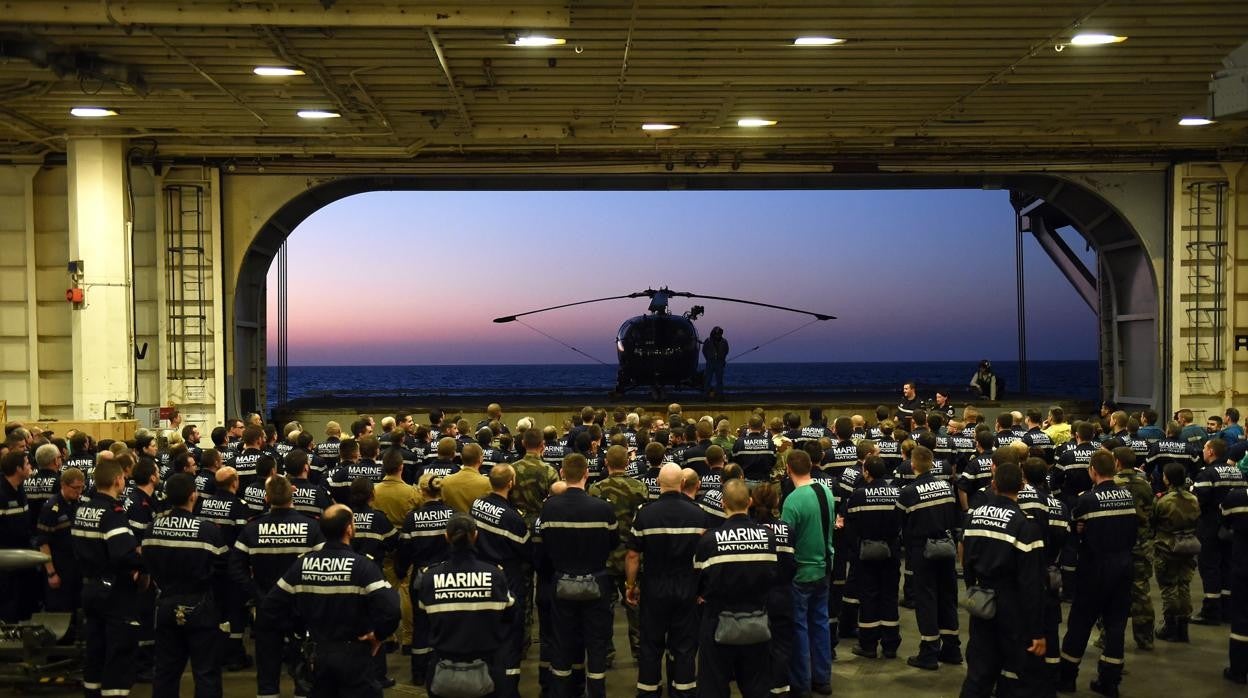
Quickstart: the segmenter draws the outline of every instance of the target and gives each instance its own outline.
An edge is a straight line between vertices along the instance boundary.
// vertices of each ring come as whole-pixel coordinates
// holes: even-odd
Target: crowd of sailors
[[[49,557],[39,569],[0,572],[0,621],[19,622],[40,610],[76,614],[86,695],[127,695],[135,681],[152,681],[155,696],[176,695],[189,661],[197,696],[222,695],[222,671],[255,670],[257,696],[277,696],[284,672],[294,677],[296,695],[378,695],[392,684],[385,656],[398,652],[409,658],[411,682],[445,698],[513,697],[537,688],[543,696],[604,698],[609,668],[627,652],[636,662],[637,696],[727,696],[733,682],[745,697],[831,695],[832,664],[843,647],[864,660],[893,661],[906,641],[914,671],[942,671],[965,664],[962,696],[1072,693],[1094,628],[1100,628],[1092,691],[1118,696],[1128,629],[1138,651],[1190,640],[1188,624],[1229,625],[1229,661],[1219,680],[1248,684],[1248,444],[1234,407],[1197,425],[1189,409],[1164,422],[1149,408],[1131,414],[1107,403],[1098,414],[1070,421],[1060,408],[986,414],[974,405],[957,412],[944,394],[930,405],[907,383],[900,405],[827,420],[820,409],[770,416],[757,409],[740,425],[721,415],[585,408],[562,425],[506,421],[497,403],[476,423],[435,410],[426,415],[360,416],[346,429],[331,421],[321,436],[293,422],[278,428],[253,415],[204,430],[175,418],[169,430],[142,430],[126,442],[34,430],[10,422],[0,454],[0,547],[39,549]],[[919,636],[902,638],[899,606],[913,610]],[[521,690],[521,664],[536,658],[538,686]],[[612,628],[621,608],[629,646],[615,647]],[[1193,614],[1191,581],[1198,571],[1202,602]],[[1155,578],[1163,611],[1157,620],[1150,590]]]

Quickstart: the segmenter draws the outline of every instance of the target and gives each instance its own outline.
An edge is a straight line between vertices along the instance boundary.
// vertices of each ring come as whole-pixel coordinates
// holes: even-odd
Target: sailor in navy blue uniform
[[[326,438],[315,445],[315,451],[317,471],[311,472],[315,482],[322,483],[337,468],[339,459],[339,450],[341,442],[341,427],[335,422],[330,422],[326,427]]]
[[[70,454],[63,464],[61,469],[76,468],[82,472],[89,485],[91,474],[96,464],[96,455],[93,441],[87,433],[80,431],[69,438]]]
[[[1131,600],[1129,591],[1133,575],[1132,554],[1138,530],[1134,494],[1112,482],[1116,469],[1113,455],[1101,449],[1092,455],[1088,470],[1094,487],[1078,497],[1071,512],[1078,549],[1078,561],[1076,586],[1061,649],[1059,691],[1074,692],[1079,668],[1093,625],[1099,618],[1104,623],[1104,645],[1098,665],[1098,678],[1092,682],[1093,690],[1106,696],[1117,696],[1123,668],[1125,631]]]
[[[0,548],[27,549],[31,547],[33,527],[29,519],[29,505],[23,484],[31,473],[30,462],[25,452],[14,450],[5,455],[3,461],[3,475],[0,479]],[[37,601],[30,592],[35,573],[25,570],[0,572],[0,622],[14,622],[28,618],[37,608]]]
[[[748,421],[748,431],[733,444],[733,461],[741,465],[747,480],[753,482],[761,482],[770,480],[776,461],[776,447],[771,438],[765,431],[763,417],[754,414]]]
[[[236,494],[239,482],[235,469],[230,466],[223,466],[215,472],[216,485],[213,494],[197,496],[195,504],[196,515],[215,524],[227,548],[232,550],[241,532],[251,515],[248,507]],[[246,653],[243,642],[246,616],[244,605],[249,597],[231,584],[217,595],[216,602],[223,619],[228,625],[227,637],[224,647],[223,665],[230,670],[239,670],[252,666],[252,660]]]
[[[833,564],[833,579],[829,594],[828,609],[831,627],[831,645],[834,654],[841,638],[852,639],[857,637],[859,614],[859,581],[857,575],[858,557],[851,552],[856,546],[850,536],[834,536],[835,553]],[[843,524],[848,502],[854,491],[867,485],[863,475],[863,467],[866,459],[878,457],[878,450],[874,441],[863,439],[854,444],[855,461],[837,473],[834,487],[837,516]],[[836,420],[836,429],[841,430],[843,420],[848,419],[843,417]]]
[[[159,592],[156,603],[155,626],[156,656],[152,691],[154,696],[177,696],[183,671],[190,660],[196,695],[219,697],[222,693],[221,665],[219,655],[221,608],[218,597],[227,586],[226,571],[227,549],[223,536],[214,523],[192,514],[198,496],[193,477],[176,473],[165,485],[164,492],[171,509],[153,522],[142,544],[144,562]]]
[[[142,456],[131,472],[133,484],[123,504],[131,527],[138,542],[142,545],[157,514],[164,510],[164,503],[156,498],[156,492],[159,480],[155,460],[147,456]],[[154,649],[155,635],[153,626],[156,592],[154,588],[139,589],[137,600],[139,611],[139,625],[137,631],[138,650],[135,659],[137,672],[136,679],[146,681],[152,674],[154,663]]]
[[[419,574],[408,575],[409,568],[421,573],[425,567],[446,559],[447,547],[445,536],[446,525],[456,510],[441,501],[441,477],[426,473],[420,479],[420,488],[423,499],[421,506],[409,512],[404,520],[394,564],[396,577],[400,579],[409,578],[409,593],[415,598],[419,593]],[[414,606],[412,622],[411,674],[413,683],[420,684],[425,680],[430,652],[428,616]]]
[[[897,506],[900,489],[886,478],[887,467],[879,456],[869,456],[864,463],[864,486],[853,490],[845,507],[845,522],[843,538],[849,540],[846,551],[855,557],[860,612],[857,629],[858,644],[851,651],[856,655],[868,658],[877,658],[877,644],[885,658],[894,658],[900,645],[898,598],[901,555],[900,537],[902,518]],[[861,549],[864,541],[871,541],[868,545],[882,551],[878,544],[886,545],[889,556],[863,560]]]
[[[334,500],[340,503],[345,503],[349,502],[351,482],[361,476],[369,478],[374,484],[379,483],[384,477],[382,465],[375,460],[378,454],[379,443],[375,437],[367,436],[358,440],[360,460],[356,461],[347,460],[347,448],[339,447],[343,455],[343,459],[339,466],[330,479],[330,490]]]
[[[957,482],[959,501],[964,510],[969,509],[970,500],[974,498],[980,490],[988,486],[992,477],[992,454],[994,447],[994,436],[990,431],[984,430],[977,433],[974,440],[976,451],[974,455],[968,459],[958,475]]]
[[[741,468],[734,462],[715,471],[718,475],[713,486],[705,489],[701,488],[694,501],[704,514],[705,518],[704,528],[708,530],[717,528],[727,517],[722,504],[722,485],[727,481],[744,478]]]
[[[292,509],[292,485],[284,476],[274,475],[266,483],[266,498],[270,508],[269,512],[248,522],[239,535],[229,560],[231,581],[241,593],[258,603],[300,556],[323,547],[324,538],[316,521]],[[257,696],[278,696],[282,661],[287,634],[297,630],[286,617],[279,623],[256,621],[256,634]]]
[[[705,476],[709,470],[706,457],[707,450],[712,446],[711,437],[713,433],[713,428],[709,420],[701,420],[695,425],[696,442],[689,446],[683,454],[684,458],[681,465],[694,470],[701,476]]]
[[[265,443],[265,432],[261,427],[249,426],[243,430],[242,441],[244,448],[235,456],[233,464],[239,476],[241,486],[245,492],[248,485],[257,480],[257,473],[256,466],[258,459],[265,455],[262,449]],[[259,482],[260,486],[263,487],[263,482]]]
[[[276,460],[266,454],[261,457],[255,464],[255,477],[251,483],[244,485],[240,476],[239,495],[248,509],[249,518],[257,517],[268,512],[268,504],[266,490],[266,483],[276,471]]]
[[[1074,446],[1069,446],[1062,452],[1050,474],[1050,491],[1058,496],[1069,512],[1073,510],[1074,505],[1080,494],[1091,489],[1093,484],[1088,474],[1091,455],[1101,449],[1094,441],[1095,429],[1091,422],[1077,422],[1072,429]],[[1077,583],[1076,569],[1078,565],[1078,536],[1068,536],[1060,555],[1063,599],[1073,599]]]
[[[292,499],[295,510],[315,519],[320,517],[322,513],[333,501],[326,487],[309,479],[309,463],[307,453],[300,449],[295,449],[286,456],[285,461],[287,476],[293,488]]]
[[[397,593],[384,579],[380,567],[350,548],[355,529],[351,510],[344,506],[332,506],[326,510],[319,523],[325,542],[322,548],[303,555],[290,566],[263,600],[259,613],[265,622],[275,624],[294,614],[303,619],[314,646],[312,683],[314,696],[381,698],[382,688],[373,672],[365,670],[379,651],[382,643],[398,627],[400,611]]]
[[[465,663],[484,661],[495,687],[494,695],[501,693],[508,682],[505,664],[497,659],[505,655],[504,648],[514,634],[510,626],[519,619],[513,611],[517,599],[510,593],[506,576],[498,566],[478,558],[474,549],[479,540],[479,523],[466,514],[455,514],[448,522],[445,533],[449,553],[446,560],[430,566],[423,571],[414,602],[429,619],[431,642],[435,661],[430,667],[427,686],[432,697],[438,698],[431,688],[438,663],[446,662]]]
[[[1173,462],[1181,464],[1189,478],[1194,477],[1202,463],[1199,450],[1180,436],[1181,428],[1177,421],[1172,421],[1167,425],[1166,436],[1152,443],[1145,461],[1145,470],[1149,475],[1155,492],[1159,494],[1166,492],[1163,476],[1166,465]]]
[[[123,696],[128,694],[134,680],[137,639],[135,633],[139,612],[137,597],[140,588],[148,584],[138,549],[139,543],[129,524],[122,503],[117,498],[126,484],[121,465],[115,461],[104,461],[94,469],[95,491],[90,500],[79,506],[71,530],[76,558],[83,576],[82,608],[84,620],[85,648],[83,662],[83,687],[88,697],[107,695]]]
[[[1020,508],[1038,525],[1042,527],[1045,549],[1045,562],[1047,573],[1044,580],[1044,615],[1046,650],[1044,658],[1045,670],[1038,676],[1034,677],[1036,684],[1043,687],[1047,695],[1051,695],[1057,684],[1060,655],[1059,625],[1062,617],[1060,601],[1060,553],[1069,534],[1070,520],[1065,505],[1047,489],[1049,466],[1037,458],[1028,458],[1022,465],[1025,484],[1019,495]],[[1036,504],[1024,503],[1024,493],[1031,490]]]
[[[1225,608],[1230,603],[1231,541],[1221,539],[1219,533],[1223,526],[1220,506],[1230,492],[1246,485],[1243,475],[1236,466],[1226,461],[1227,443],[1216,437],[1204,443],[1201,458],[1205,466],[1193,479],[1192,490],[1200,504],[1201,513],[1197,523],[1197,533],[1201,546],[1197,561],[1204,594],[1202,609],[1190,622],[1203,625],[1217,625],[1221,623]]]
[[[60,449],[52,444],[42,444],[35,452],[36,471],[24,480],[23,484],[28,504],[28,515],[30,527],[33,531],[37,527],[42,507],[60,490],[60,475],[62,460]]]
[[[71,529],[76,511],[81,501],[86,484],[81,471],[75,468],[67,468],[62,471],[57,493],[43,506],[36,529],[35,543],[39,549],[51,558],[44,569],[47,579],[47,591],[45,597],[45,610],[52,612],[76,612],[80,604],[82,581],[78,563],[74,556]]]
[[[490,472],[491,493],[472,502],[468,513],[476,523],[478,533],[475,547],[480,558],[501,568],[506,578],[508,591],[514,599],[521,600],[527,598],[528,580],[531,575],[532,552],[528,527],[517,509],[509,502],[509,495],[515,483],[515,471],[508,463],[499,463]],[[503,672],[504,680],[495,686],[499,698],[507,698],[518,695],[518,686],[524,641],[524,621],[521,604],[516,604],[506,612],[507,632],[499,648],[497,660]]]
[[[835,482],[839,479],[842,471],[856,465],[859,461],[857,446],[852,439],[852,421],[847,417],[840,417],[834,423],[834,431],[838,440],[824,453],[820,463],[820,469]]]
[[[708,698],[728,698],[731,684],[735,680],[743,698],[763,698],[770,695],[773,682],[767,641],[742,645],[716,643],[715,638],[721,614],[766,614],[768,594],[774,584],[778,559],[775,536],[769,527],[755,523],[747,516],[751,501],[746,482],[735,480],[724,484],[724,505],[729,517],[719,528],[704,534],[697,544],[694,568],[698,574],[698,596],[703,601],[699,634],[698,695]]]
[[[547,566],[554,572],[555,597],[552,610],[556,652],[552,661],[551,672],[555,679],[553,694],[556,698],[570,698],[581,691],[573,688],[572,673],[574,665],[584,664],[588,698],[603,698],[606,694],[606,660],[611,646],[613,585],[606,568],[607,558],[619,543],[617,518],[610,504],[587,494],[588,464],[580,454],[571,454],[564,459],[560,473],[568,489],[563,495],[549,497],[544,503],[541,514],[543,540],[534,553],[538,566]],[[588,596],[589,587],[597,585],[597,598],[570,598],[568,588],[579,583]]]
[[[913,598],[920,635],[919,653],[906,661],[910,666],[935,671],[940,663],[960,664],[962,660],[958,631],[957,578],[954,557],[929,559],[928,547],[947,548],[947,545],[930,546],[930,542],[952,540],[953,532],[960,524],[960,512],[949,481],[936,479],[929,473],[934,458],[930,449],[917,445],[911,453],[911,461],[917,477],[912,483],[900,489],[897,506],[903,515],[903,543],[906,549],[906,566],[913,571]]]
[[[701,494],[710,489],[719,489],[722,484],[722,471],[725,465],[726,454],[722,447],[715,444],[706,449],[704,456],[706,471],[702,475],[699,489]]]
[[[705,527],[705,513],[681,493],[682,473],[680,466],[670,462],[661,468],[658,480],[661,494],[658,499],[643,506],[637,513],[627,540],[628,552],[625,562],[627,603],[640,608],[640,637],[637,688],[637,696],[660,696],[663,658],[668,657],[670,695],[674,697],[691,696],[696,688],[695,661],[698,649],[696,596],[697,586],[693,565],[694,553]]]
[[[797,567],[792,527],[779,517],[780,509],[779,486],[773,483],[762,483],[751,490],[751,518],[756,522],[770,529],[776,543],[777,563],[773,582],[767,594],[767,612],[770,631],[771,687],[770,693],[775,697],[790,694],[790,668],[795,637],[793,598],[793,585]],[[822,450],[816,444],[815,451]]]
[[[1026,411],[1025,422],[1027,430],[1021,440],[1029,447],[1032,456],[1039,457],[1047,463],[1054,463],[1054,444],[1050,436],[1042,430],[1043,416],[1038,409],[1033,408]]]
[[[963,537],[963,565],[966,584],[991,590],[996,595],[996,613],[992,619],[971,618],[967,656],[967,674],[960,694],[966,698],[988,698],[993,695],[1016,696],[1020,679],[1030,681],[1040,669],[1046,650],[1043,616],[1043,597],[1034,591],[1044,584],[1043,532],[1041,527],[1022,512],[1017,503],[1018,493],[1022,486],[1022,472],[1015,461],[998,462],[994,471],[993,490],[984,503],[968,512]]]
[[[645,448],[646,470],[637,478],[647,489],[647,498],[652,501],[658,498],[659,492],[657,481],[659,471],[666,459],[666,449],[662,444],[656,441],[650,441]]]
[[[1230,629],[1229,648],[1229,665],[1222,674],[1227,680],[1241,685],[1248,684],[1248,489],[1240,487],[1231,489],[1227,494],[1220,507],[1223,523],[1232,533],[1232,564],[1230,576],[1231,592],[1229,614]]]
[[[453,437],[447,436],[438,441],[436,451],[433,457],[426,460],[421,471],[421,478],[425,475],[432,475],[440,477],[446,477],[459,471],[460,467],[455,460],[458,450],[458,443]]]

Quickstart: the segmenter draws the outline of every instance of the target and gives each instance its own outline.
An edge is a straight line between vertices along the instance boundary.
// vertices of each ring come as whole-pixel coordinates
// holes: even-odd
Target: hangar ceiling
[[[168,157],[228,159],[250,166],[281,161],[516,162],[532,161],[669,162],[698,166],[736,162],[833,161],[863,166],[894,160],[960,162],[1158,162],[1242,154],[1248,146],[1248,121],[1228,121],[1202,127],[1179,127],[1179,117],[1206,114],[1209,80],[1226,56],[1248,38],[1248,5],[1241,0],[968,0],[859,0],[833,3],[757,0],[618,0],[419,2],[164,0],[0,0],[0,159],[38,158],[64,149],[67,137],[90,135],[142,139]],[[1124,42],[1098,46],[1070,46],[1072,37],[1085,31],[1127,36]],[[256,66],[298,67],[304,75],[263,78],[252,73]],[[111,108],[117,115],[95,119],[74,118],[69,109],[81,106]],[[537,35],[565,39],[563,46],[513,46],[516,38]],[[796,37],[843,38],[838,46],[796,46]],[[337,112],[340,117],[312,121],[295,115],[306,108]],[[774,120],[772,127],[739,127],[744,118]],[[676,125],[673,131],[642,131],[644,122]]]

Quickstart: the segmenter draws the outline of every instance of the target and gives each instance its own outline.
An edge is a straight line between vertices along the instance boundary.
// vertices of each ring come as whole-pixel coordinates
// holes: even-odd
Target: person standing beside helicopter
[[[723,391],[724,370],[730,346],[723,336],[723,328],[716,326],[712,330],[709,336],[703,343],[702,351],[705,361],[705,368],[703,384],[704,394],[708,397],[722,397]]]

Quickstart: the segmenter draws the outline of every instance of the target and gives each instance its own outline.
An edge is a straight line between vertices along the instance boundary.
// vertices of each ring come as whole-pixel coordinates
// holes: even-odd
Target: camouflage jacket
[[[558,474],[555,469],[536,456],[530,454],[512,464],[515,471],[515,483],[510,496],[512,503],[524,519],[527,526],[532,530],[534,522],[540,514],[544,502],[548,496],[552,485],[558,480]]]
[[[613,574],[624,574],[624,562],[627,551],[626,544],[631,535],[633,520],[639,508],[647,502],[648,492],[646,486],[637,479],[621,475],[612,475],[588,487],[589,494],[604,500],[611,504],[616,516],[619,528],[620,543],[608,558],[607,568]]]
[[[1151,548],[1152,530],[1151,521],[1154,502],[1154,494],[1151,486],[1145,477],[1135,469],[1121,470],[1114,477],[1114,483],[1120,487],[1127,489],[1132,493],[1137,515],[1137,532],[1136,549]]]
[[[1185,532],[1194,534],[1200,514],[1200,507],[1196,496],[1186,490],[1171,488],[1155,502],[1152,510],[1151,523],[1154,533],[1156,550],[1167,551],[1172,549],[1176,533]]]

